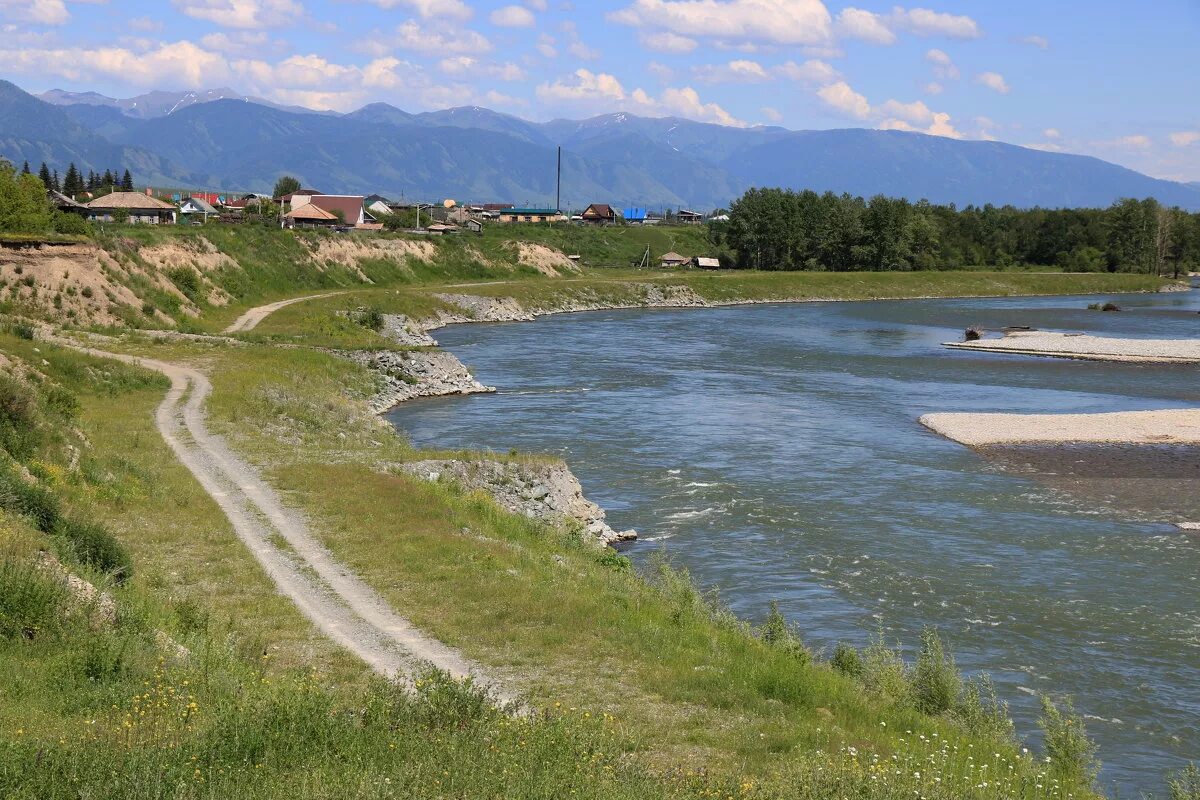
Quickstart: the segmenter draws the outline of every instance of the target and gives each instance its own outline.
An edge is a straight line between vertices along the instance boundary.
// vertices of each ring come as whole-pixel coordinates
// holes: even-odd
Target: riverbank
[[[212,380],[205,420],[239,458],[252,465],[334,558],[424,633],[458,650],[544,709],[614,721],[603,751],[654,785],[627,796],[669,795],[675,776],[688,775],[684,795],[756,791],[760,797],[789,796],[798,784],[820,792],[850,785],[873,791],[859,752],[925,765],[929,756],[905,730],[961,748],[999,753],[996,764],[1013,767],[1014,781],[979,790],[965,763],[950,756],[887,789],[944,798],[1034,796],[1045,769],[1021,752],[1004,727],[1002,709],[983,695],[960,694],[931,714],[917,710],[915,678],[897,651],[884,645],[835,667],[805,649],[787,622],[755,627],[702,596],[685,573],[666,567],[641,577],[614,551],[589,546],[576,529],[522,504],[515,515],[458,480],[429,480],[395,465],[464,460],[462,455],[415,450],[378,419],[379,368],[394,369],[393,397],[421,381],[413,359],[440,356],[422,338],[396,344],[349,313],[365,305],[428,322],[443,312],[474,322],[493,313],[499,296],[546,313],[661,303],[705,305],[949,292],[968,284],[1001,292],[1094,289],[1090,276],[930,275],[916,276],[671,275],[532,279],[458,288],[443,281],[415,287],[366,289],[280,307],[234,343],[201,333],[223,329],[245,310],[244,302],[196,319],[193,336],[162,338],[125,334],[106,343],[112,350],[198,369]],[[211,634],[247,655],[250,666],[219,664],[219,676],[242,669],[260,686],[304,681],[311,667],[333,665],[333,677],[301,684],[323,719],[364,719],[365,673],[273,591],[216,506],[172,460],[149,420],[162,388],[151,382],[132,394],[105,395],[113,368],[13,334],[4,346],[66,382],[79,373],[100,382],[85,398],[84,431],[96,442],[113,482],[83,483],[72,500],[110,521],[119,536],[134,545],[141,567],[121,601],[152,604],[198,653],[210,636],[196,616],[230,618]],[[78,754],[73,744],[54,747],[61,731],[84,724],[80,714],[40,709],[41,719],[25,723],[12,708],[2,722],[29,734],[28,763],[66,764]],[[275,733],[293,760],[264,753],[276,797],[313,763],[305,743]],[[457,716],[434,701],[474,702],[446,692],[403,718],[404,724],[438,726]],[[348,755],[345,763],[369,764],[372,780],[396,768],[384,747]],[[246,763],[217,756],[202,774],[237,773],[239,790],[255,781]],[[319,762],[323,782],[353,795],[360,786],[334,763]],[[463,763],[429,745],[446,777],[462,780]],[[575,751],[556,738],[547,759],[575,764]],[[539,485],[514,486],[515,502],[541,502]],[[217,707],[229,700],[223,689],[206,687],[199,700]],[[1141,276],[1120,276],[1101,285],[1152,288]],[[470,374],[444,362],[436,366],[450,386]],[[453,295],[489,298],[476,311],[455,302]],[[129,670],[130,690],[152,677],[151,673]],[[106,684],[125,710],[125,683]],[[367,725],[372,744],[386,745],[387,735]],[[19,674],[30,681],[38,674],[36,658]],[[307,721],[302,707],[284,709]],[[345,350],[374,354],[346,358]]]

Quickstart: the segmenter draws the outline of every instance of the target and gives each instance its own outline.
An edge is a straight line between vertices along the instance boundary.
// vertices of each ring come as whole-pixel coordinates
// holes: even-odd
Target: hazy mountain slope
[[[109,169],[130,169],[140,181],[159,182],[185,180],[187,175],[157,154],[141,148],[112,143],[78,122],[61,109],[38,100],[7,81],[0,80],[0,155],[19,165],[27,160],[35,171],[43,161],[63,174],[71,161],[85,173],[90,169],[99,172]]]
[[[961,141],[906,132],[852,129],[797,132],[736,153],[722,163],[726,169],[752,185],[788,186],[866,195],[882,194],[941,202],[1029,206],[1106,206],[1122,196],[1155,196],[1162,202],[1200,210],[1200,193],[1182,184],[1158,180],[1092,157],[1038,151],[998,142]]]
[[[316,111],[298,106],[287,106],[276,104],[262,98],[241,94],[227,87],[196,91],[153,91],[128,98],[112,98],[93,92],[75,93],[57,89],[53,89],[36,96],[41,100],[58,106],[95,105],[115,108],[128,116],[140,119],[150,119],[167,115],[194,105],[226,99],[238,100],[296,113],[330,113]]]

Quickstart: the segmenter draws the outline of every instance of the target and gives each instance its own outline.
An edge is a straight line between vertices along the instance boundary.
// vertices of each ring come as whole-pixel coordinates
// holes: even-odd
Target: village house
[[[287,228],[331,228],[342,224],[341,220],[331,212],[327,211],[312,203],[306,203],[283,214],[283,226]]]
[[[77,214],[86,218],[88,215],[88,210],[85,205],[62,193],[54,190],[48,190],[47,195],[52,205],[61,212]]]
[[[90,201],[86,204],[88,220],[99,222],[112,222],[116,219],[124,218],[131,223],[154,224],[173,224],[176,220],[177,208],[172,205],[140,192],[114,192]]]
[[[677,215],[679,222],[683,224],[698,224],[702,223],[704,219],[704,215],[700,213],[688,210],[680,209]]]
[[[660,259],[660,266],[663,268],[678,268],[689,264],[692,260],[673,251],[671,251],[662,255]]]
[[[183,199],[180,203],[179,210],[180,214],[187,218],[198,218],[205,221],[211,216],[216,216],[220,213],[211,203],[200,197],[189,197]]]
[[[721,267],[719,258],[710,257],[696,257],[694,260],[695,266],[701,269],[720,269]]]
[[[615,224],[617,217],[616,212],[607,204],[590,204],[583,212],[580,216],[582,221],[586,224],[599,225],[610,225]]]
[[[465,222],[465,227],[469,232],[477,234],[482,234],[483,230],[483,222],[472,217]]]
[[[316,194],[307,196],[307,203],[292,204],[292,210],[297,210],[305,205],[313,205],[339,219],[342,224],[354,227],[376,220],[365,213],[362,196],[352,196]]]
[[[312,196],[322,194],[317,190],[301,188],[291,193],[278,198],[279,203],[289,210],[293,210],[309,202]]]
[[[542,208],[515,208],[511,207],[499,211],[499,221],[503,223],[534,222],[549,222],[562,221],[567,218],[558,210]]]

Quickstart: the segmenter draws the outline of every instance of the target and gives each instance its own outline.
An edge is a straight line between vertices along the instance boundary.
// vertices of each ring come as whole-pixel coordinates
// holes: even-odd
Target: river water
[[[937,626],[949,640],[961,669],[991,673],[1023,733],[1036,745],[1037,691],[1072,694],[1101,750],[1104,784],[1124,796],[1162,788],[1162,774],[1200,756],[1200,535],[1182,533],[1167,522],[1200,519],[1200,451],[1189,448],[1010,448],[982,455],[934,435],[916,421],[932,411],[1098,412],[1190,406],[1200,402],[1200,368],[1099,363],[955,351],[939,347],[971,325],[1018,325],[1138,337],[1200,336],[1200,291],[1160,295],[895,301],[769,305],[702,310],[635,310],[559,315],[519,324],[463,325],[440,330],[437,338],[499,394],[411,401],[389,416],[417,445],[548,452],[564,456],[616,529],[636,528],[643,538],[627,552],[637,563],[662,550],[744,617],[759,620],[774,599],[812,647],[830,649],[839,639],[861,645],[879,627],[911,646],[923,625]],[[1087,311],[1089,302],[1118,302],[1121,312]]]

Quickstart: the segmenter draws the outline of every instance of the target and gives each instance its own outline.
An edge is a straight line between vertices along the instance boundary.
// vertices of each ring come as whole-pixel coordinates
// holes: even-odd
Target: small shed
[[[663,268],[678,268],[689,264],[692,260],[672,251],[661,256],[659,265]]]
[[[689,210],[681,209],[677,214],[679,222],[685,224],[699,224],[703,222],[704,216],[703,214]]]
[[[479,219],[471,218],[466,221],[465,226],[470,233],[482,234],[483,230],[483,224]]]
[[[710,269],[714,270],[722,268],[721,267],[719,258],[709,257],[697,257],[694,259],[696,268],[705,269]]]

